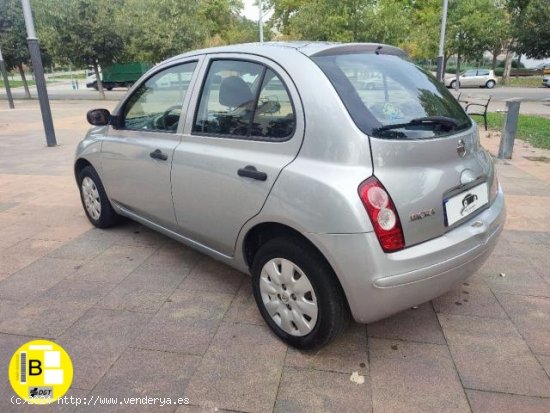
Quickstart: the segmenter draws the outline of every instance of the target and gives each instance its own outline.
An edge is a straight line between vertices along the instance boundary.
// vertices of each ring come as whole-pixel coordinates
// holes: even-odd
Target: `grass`
[[[11,88],[22,87],[23,85],[23,81],[19,80],[9,80],[9,84]],[[27,82],[29,86],[34,85],[34,81],[28,79]],[[0,80],[0,88],[4,88],[4,84],[2,80]]]
[[[521,115],[520,113],[519,118],[516,138],[529,142],[536,148],[550,149],[550,119],[542,116],[528,115]],[[489,129],[501,131],[503,126],[505,113],[488,113],[487,119]],[[479,116],[479,121],[482,122],[482,120]]]
[[[53,79],[52,74],[48,74],[48,81],[57,80],[68,80],[75,79],[82,80],[86,79],[86,78],[85,74],[81,73],[75,73],[71,76],[70,74],[55,74]]]
[[[526,77],[511,77],[505,86],[514,87],[542,87],[542,82],[543,76],[528,76]],[[502,83],[499,84],[502,85]]]

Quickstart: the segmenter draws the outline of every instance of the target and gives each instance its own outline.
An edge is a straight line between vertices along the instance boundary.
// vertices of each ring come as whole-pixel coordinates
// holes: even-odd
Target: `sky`
[[[243,15],[249,19],[254,21],[258,21],[258,6],[254,4],[258,1],[256,0],[244,0],[243,2],[244,6]],[[269,13],[268,15],[264,17],[264,21],[266,21],[269,17]]]

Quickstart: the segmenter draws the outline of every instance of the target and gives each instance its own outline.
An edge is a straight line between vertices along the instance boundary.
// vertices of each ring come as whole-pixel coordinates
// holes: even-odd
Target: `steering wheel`
[[[175,124],[177,128],[177,121],[169,125],[166,124],[166,120],[170,113],[171,112],[177,109],[181,109],[181,105],[174,105],[170,107],[169,107],[165,112],[154,120],[154,125],[156,129],[167,130],[171,129]]]

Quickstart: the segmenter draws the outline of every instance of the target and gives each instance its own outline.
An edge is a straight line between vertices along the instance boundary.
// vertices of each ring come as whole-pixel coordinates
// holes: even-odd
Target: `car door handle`
[[[154,159],[162,160],[164,161],[168,159],[168,156],[161,151],[160,149],[153,150],[155,151],[150,152],[150,157]]]
[[[238,170],[238,176],[251,178],[256,180],[265,181],[267,178],[267,174],[264,172],[258,171],[255,167],[251,165],[247,165],[247,166]]]

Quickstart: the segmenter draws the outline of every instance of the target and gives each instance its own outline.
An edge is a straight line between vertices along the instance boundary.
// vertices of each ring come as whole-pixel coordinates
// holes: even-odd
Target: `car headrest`
[[[241,106],[246,103],[252,101],[254,97],[249,87],[242,78],[236,76],[232,76],[223,79],[219,91],[219,103],[222,105],[235,108]]]

